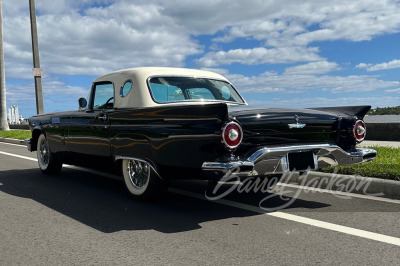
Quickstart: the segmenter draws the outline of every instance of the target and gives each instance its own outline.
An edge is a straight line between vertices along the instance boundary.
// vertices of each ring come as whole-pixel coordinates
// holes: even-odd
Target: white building
[[[20,118],[19,113],[18,106],[11,106],[8,110],[8,118],[9,124],[20,124]]]

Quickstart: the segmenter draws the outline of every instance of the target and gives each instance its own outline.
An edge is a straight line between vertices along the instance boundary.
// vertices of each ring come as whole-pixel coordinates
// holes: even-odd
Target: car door
[[[99,168],[107,167],[111,162],[110,131],[110,123],[109,118],[114,110],[114,85],[110,82],[93,83],[92,91],[87,108],[83,110],[78,111],[72,116],[68,134],[68,143],[71,160],[76,164],[90,167]]]

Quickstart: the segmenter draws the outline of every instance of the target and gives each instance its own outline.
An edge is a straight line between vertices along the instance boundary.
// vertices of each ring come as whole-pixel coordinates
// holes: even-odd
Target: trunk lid
[[[229,113],[230,117],[239,121],[243,129],[243,145],[268,145],[292,143],[335,142],[335,137],[338,126],[339,117],[332,113],[308,109],[289,109],[285,108],[251,109],[248,106],[244,107],[229,107]]]

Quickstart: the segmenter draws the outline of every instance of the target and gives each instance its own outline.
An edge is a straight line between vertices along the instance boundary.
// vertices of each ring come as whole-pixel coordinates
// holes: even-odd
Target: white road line
[[[0,142],[0,144],[12,145],[13,146],[26,147],[24,148],[28,147],[26,145],[16,144],[12,143]]]
[[[0,150],[0,154],[6,155],[18,158],[29,160],[33,161],[37,161],[37,159],[35,158],[24,156],[14,154],[1,151]]]
[[[261,213],[270,216],[292,221],[325,229],[359,237],[363,238],[377,241],[398,246],[400,246],[400,238],[385,235],[349,227],[326,222],[308,218],[296,215],[286,213],[278,211],[268,213],[259,208],[255,206],[250,205],[232,201],[224,199],[219,199],[221,200],[212,201],[221,204],[258,213]],[[187,191],[174,188],[169,188],[169,191],[175,193],[203,200],[210,201],[203,195]],[[33,158],[9,153],[0,151],[0,154],[6,155],[14,157],[33,161],[37,161],[37,159]],[[66,167],[85,171],[90,169],[88,169],[72,166],[68,166]],[[95,171],[89,170],[93,173],[101,175],[108,176],[107,174]]]
[[[319,188],[315,188],[306,186],[301,186],[293,184],[279,183],[277,183],[277,186],[282,186],[294,188],[304,190],[307,194],[307,190],[312,191],[323,193],[327,193],[345,196],[348,197],[360,198],[365,199],[379,201],[397,204],[400,204],[400,200],[386,198],[360,194],[353,193],[347,192],[337,191]]]
[[[317,227],[359,237],[377,241],[398,246],[400,246],[400,238],[380,234],[358,229],[326,222],[308,218],[296,215],[286,213],[278,211],[274,212],[267,212],[255,206],[250,205],[236,202],[224,199],[213,201],[213,202],[245,210],[263,214],[296,222]],[[173,188],[169,188],[169,191],[175,193],[203,200],[209,201],[204,195]]]
[[[63,164],[63,167],[73,169],[90,173],[107,177],[120,180],[120,179],[118,176],[94,170],[76,166]],[[37,162],[37,158],[35,158],[24,156],[14,154],[0,151],[0,154],[6,155],[14,157],[23,159]]]

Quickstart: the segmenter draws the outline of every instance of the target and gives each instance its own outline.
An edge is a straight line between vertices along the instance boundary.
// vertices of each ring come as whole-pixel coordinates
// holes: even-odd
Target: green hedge
[[[31,131],[27,130],[12,130],[8,131],[0,131],[0,138],[6,138],[19,139],[23,140],[27,138],[31,138]]]
[[[382,147],[368,147],[374,149],[378,152],[377,157],[373,161],[365,163],[346,166],[331,167],[322,169],[318,170],[320,171],[330,173],[334,172],[336,168],[338,174],[360,175],[366,177],[373,177],[385,179],[400,180],[400,148]]]

